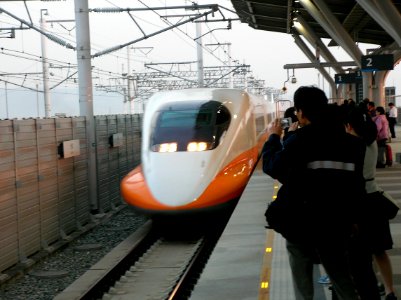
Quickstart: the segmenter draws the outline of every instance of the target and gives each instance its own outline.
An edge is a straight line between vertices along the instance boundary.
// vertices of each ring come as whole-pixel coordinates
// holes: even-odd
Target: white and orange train
[[[124,177],[121,183],[122,196],[128,204],[154,217],[172,214],[183,214],[213,210],[224,207],[240,197],[259,159],[262,147],[267,137],[266,127],[276,116],[275,105],[271,102],[238,89],[221,89],[204,88],[198,89],[176,90],[156,93],[149,99],[143,119],[142,136],[141,164]]]

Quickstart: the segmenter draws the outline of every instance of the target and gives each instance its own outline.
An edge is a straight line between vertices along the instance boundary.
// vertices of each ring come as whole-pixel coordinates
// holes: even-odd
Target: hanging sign
[[[357,71],[353,73],[349,73],[335,74],[335,83],[338,84],[354,83],[358,83],[362,81],[362,72],[358,70],[359,71]]]
[[[361,64],[362,66],[361,70],[365,72],[375,71],[388,70],[393,70],[394,66],[394,58],[393,54],[384,54],[380,55],[370,55],[362,56],[361,60]]]

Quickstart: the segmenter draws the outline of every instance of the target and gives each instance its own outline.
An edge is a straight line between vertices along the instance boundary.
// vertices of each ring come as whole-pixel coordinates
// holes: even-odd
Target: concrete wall
[[[76,231],[92,221],[88,193],[87,148],[84,116],[72,118],[52,118],[46,119],[0,120],[0,272],[26,259],[32,255]],[[95,116],[96,129],[98,188],[98,200],[100,212],[108,212],[122,203],[119,188],[120,179],[140,162],[141,130],[141,115]],[[66,158],[59,152],[64,141],[78,140],[79,148],[79,155]],[[113,134],[116,145],[111,145]]]

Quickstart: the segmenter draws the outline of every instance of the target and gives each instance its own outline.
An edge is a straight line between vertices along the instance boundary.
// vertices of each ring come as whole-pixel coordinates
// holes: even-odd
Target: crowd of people
[[[386,300],[395,300],[391,262],[386,251],[392,248],[393,244],[388,219],[378,215],[368,200],[382,191],[375,179],[376,167],[380,167],[379,163],[383,163],[380,149],[388,140],[390,135],[395,139],[395,131],[391,127],[389,118],[397,118],[396,112],[386,114],[382,106],[375,107],[374,102],[367,100],[357,105],[351,99],[340,105],[329,104],[326,96],[322,90],[312,86],[303,86],[294,93],[293,122],[285,133],[278,119],[269,128],[269,137],[262,150],[263,172],[282,183],[275,200],[269,205],[265,214],[268,226],[285,237],[294,286],[296,300],[313,300],[314,292],[313,265],[319,262],[324,267],[337,299],[352,300],[380,300],[381,296],[376,273],[376,268],[380,273]],[[395,106],[391,103],[390,110]]]
[[[395,127],[397,120],[397,109],[392,101],[388,103],[388,108],[387,112],[383,106],[376,106],[375,102],[365,98],[359,105],[361,108],[366,109],[368,114],[372,119],[375,123],[377,127],[377,137],[376,139],[378,147],[378,152],[376,168],[384,168],[391,165],[391,157],[388,157],[386,151],[388,147],[388,143],[393,139],[396,138]],[[352,99],[348,99],[343,102],[341,106],[346,108],[350,108],[357,107],[355,103]]]

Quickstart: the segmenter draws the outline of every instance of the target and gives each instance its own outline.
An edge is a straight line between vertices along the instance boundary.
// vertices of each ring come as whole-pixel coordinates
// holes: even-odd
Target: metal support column
[[[196,24],[196,35],[198,38],[196,39],[197,47],[197,58],[198,78],[198,87],[200,88],[204,87],[204,78],[203,59],[202,39],[201,25],[200,21],[199,23],[198,21]]]
[[[47,60],[47,38],[45,35],[41,34],[41,46],[42,58],[43,80],[44,99],[45,109],[45,117],[48,118],[51,116],[51,102],[50,98],[49,79],[49,66]],[[41,11],[40,28],[42,32],[46,32],[46,21],[44,16],[48,14],[48,13],[47,9],[41,9]]]
[[[374,1],[370,0],[357,0],[358,4],[384,29],[390,36],[392,36],[399,46],[401,46],[401,35],[398,28],[401,28],[401,17],[397,9],[396,9],[391,1],[387,0]]]
[[[134,113],[133,108],[131,88],[131,75],[130,56],[130,46],[127,46],[127,98],[128,104],[127,102],[128,109],[128,113],[130,114]]]
[[[373,100],[372,97],[372,73],[370,72],[362,72],[363,88],[363,98],[367,98],[371,101]]]
[[[328,62],[330,62],[334,64],[338,62],[337,61],[330,51],[326,46],[316,34],[306,21],[299,15],[295,18],[299,24],[294,24],[294,26],[300,34],[304,36],[308,41],[317,51],[318,48],[323,58]],[[333,66],[333,69],[338,73],[342,73],[345,71],[339,66]]]
[[[88,156],[89,193],[91,209],[97,211],[99,207],[97,196],[97,184],[96,161],[96,145],[95,128],[93,106],[93,88],[92,84],[90,36],[89,23],[88,4],[88,0],[74,0],[75,8],[76,31],[78,72],[79,84],[79,93],[80,115],[86,117],[86,129]]]
[[[375,74],[375,85],[373,88],[372,95],[373,93],[373,99],[372,99],[376,104],[376,106],[383,106],[385,109],[385,87],[384,83],[387,71],[377,71]]]
[[[298,35],[294,34],[292,35],[297,45],[302,51],[309,59],[312,63],[316,61],[316,57],[315,56],[310,50],[304,42]],[[319,71],[329,84],[331,89],[330,90],[330,98],[337,98],[337,94],[336,85],[333,79],[327,71],[322,67],[317,68]]]
[[[361,59],[362,53],[346,30],[343,27],[336,17],[332,14],[327,6],[324,1],[318,0],[314,0],[315,5],[309,0],[300,0],[301,5],[310,13],[313,17],[335,41],[349,54],[359,67],[361,67]]]

